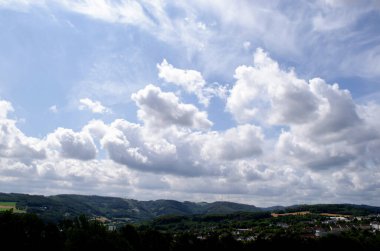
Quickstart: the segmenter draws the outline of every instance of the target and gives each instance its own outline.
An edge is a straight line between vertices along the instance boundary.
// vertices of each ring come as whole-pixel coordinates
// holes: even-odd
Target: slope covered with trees
[[[339,204],[300,205],[288,207],[284,207],[260,208],[250,205],[229,202],[197,203],[187,201],[182,202],[171,200],[140,201],[136,200],[113,197],[74,195],[62,195],[48,196],[19,194],[11,193],[13,194],[0,193],[0,202],[16,202],[17,209],[24,210],[29,213],[33,213],[45,220],[55,222],[64,219],[73,218],[83,214],[92,217],[105,217],[111,219],[119,218],[129,222],[139,222],[153,219],[159,216],[172,215],[182,216],[201,215],[229,214],[239,212],[259,212],[268,211],[281,213],[286,212],[309,211],[313,213],[333,213],[349,215],[364,215],[380,213],[380,208],[363,205]]]
[[[16,214],[9,211],[0,213],[0,240],[2,248],[16,250],[54,250],[63,251],[86,250],[101,250],[150,251],[162,250],[171,251],[202,250],[271,250],[278,249],[303,250],[317,250],[330,249],[343,250],[351,248],[355,250],[377,250],[380,246],[380,232],[372,233],[367,231],[357,230],[348,231],[339,236],[331,235],[317,239],[313,238],[306,238],[282,232],[274,232],[270,238],[259,238],[247,241],[239,241],[229,233],[223,234],[213,234],[200,238],[197,233],[189,231],[167,232],[157,230],[153,225],[134,226],[126,225],[115,231],[108,231],[104,225],[97,221],[90,221],[84,216],[77,217],[71,220],[65,220],[56,224],[46,223],[37,216],[32,214]]]

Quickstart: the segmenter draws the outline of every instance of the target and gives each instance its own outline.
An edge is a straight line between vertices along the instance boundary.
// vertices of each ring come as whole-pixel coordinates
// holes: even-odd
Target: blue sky
[[[109,195],[143,199],[165,198],[200,201],[229,200],[264,206],[281,204],[343,202],[379,205],[380,183],[380,129],[380,29],[380,5],[376,0],[250,1],[208,1],[46,0],[0,0],[0,190],[4,192],[21,192],[43,194],[72,193]]]

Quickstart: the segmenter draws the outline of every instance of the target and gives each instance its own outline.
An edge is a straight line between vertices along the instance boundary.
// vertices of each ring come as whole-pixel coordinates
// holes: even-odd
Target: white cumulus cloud
[[[161,63],[156,65],[159,71],[159,77],[163,79],[167,82],[182,87],[186,92],[191,93],[196,95],[200,103],[208,107],[211,98],[215,96],[219,97],[223,97],[225,93],[225,87],[217,85],[212,86],[206,85],[206,82],[200,72],[193,70],[183,69],[179,69],[170,64],[164,59]]]
[[[269,57],[261,48],[254,53],[254,66],[239,66],[236,70],[235,76],[237,80],[227,100],[226,109],[231,112],[238,122],[244,122],[255,121],[266,126],[278,125],[287,127],[280,133],[276,147],[279,154],[278,158],[284,163],[288,163],[301,168],[306,167],[316,170],[356,168],[368,168],[371,161],[376,162],[376,151],[374,147],[378,144],[380,137],[378,126],[373,124],[373,115],[375,104],[359,106],[353,100],[349,91],[341,89],[338,84],[328,84],[320,78],[315,78],[308,81],[297,77],[294,70],[284,70],[279,67],[278,63]]]
[[[9,101],[0,100],[0,157],[18,160],[22,162],[28,162],[32,161],[36,159],[41,159],[45,158],[45,151],[40,140],[36,138],[26,136],[16,125],[17,121],[8,118],[8,113],[13,111],[12,105]]]
[[[10,102],[4,100],[0,100],[0,118],[3,119],[7,118],[8,113],[14,111],[13,107]]]
[[[83,160],[90,160],[96,158],[97,150],[91,135],[86,132],[74,132],[73,130],[69,129],[62,128],[58,128],[52,133],[48,135],[46,140],[47,144],[50,149],[56,149],[59,153],[62,158],[69,158]]]
[[[250,158],[258,156],[262,153],[262,145],[264,140],[264,136],[260,127],[248,124],[240,125],[236,127],[231,128],[223,132],[211,132],[205,135],[204,144],[202,148],[202,154],[205,158],[209,159],[226,160],[233,160],[243,158]]]
[[[174,125],[198,129],[205,129],[210,128],[213,124],[207,117],[207,113],[205,112],[199,111],[197,107],[191,104],[187,104],[181,103],[176,95],[170,92],[163,92],[160,88],[153,85],[148,85],[143,89],[132,95],[132,98],[136,103],[139,108],[138,113],[139,118],[145,123],[154,127],[158,127],[159,128]]]
[[[305,122],[315,117],[318,111],[318,98],[310,91],[310,87],[306,81],[298,78],[294,72],[281,70],[277,62],[271,59],[260,47],[254,54],[254,66],[239,66],[234,73],[237,80],[231,91],[230,95],[227,100],[226,109],[231,112],[238,122],[261,121],[265,121],[272,124],[296,124]]]

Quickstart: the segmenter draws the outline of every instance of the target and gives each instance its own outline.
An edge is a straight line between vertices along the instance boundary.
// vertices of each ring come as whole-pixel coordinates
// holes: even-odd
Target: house
[[[315,232],[315,236],[318,237],[323,237],[327,235],[329,233],[322,229],[316,229]]]
[[[330,217],[330,219],[337,222],[338,221],[350,222],[348,221],[350,220],[345,217],[339,216],[337,217]]]
[[[376,222],[372,222],[371,224],[370,222],[371,229],[376,230],[374,231],[379,231],[380,229],[380,224]]]
[[[360,224],[359,229],[364,230],[370,230],[371,228],[371,226],[369,225],[361,225]]]
[[[251,231],[251,229],[237,229],[231,233],[234,235],[239,235],[245,232]]]
[[[286,223],[277,223],[277,226],[283,228],[289,228],[289,225]]]

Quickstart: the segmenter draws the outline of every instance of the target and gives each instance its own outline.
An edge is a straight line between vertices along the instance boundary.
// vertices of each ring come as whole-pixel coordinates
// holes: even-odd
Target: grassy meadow
[[[13,210],[14,213],[24,213],[27,211],[23,210],[20,210],[16,208],[16,202],[0,202],[0,212],[2,211]]]

